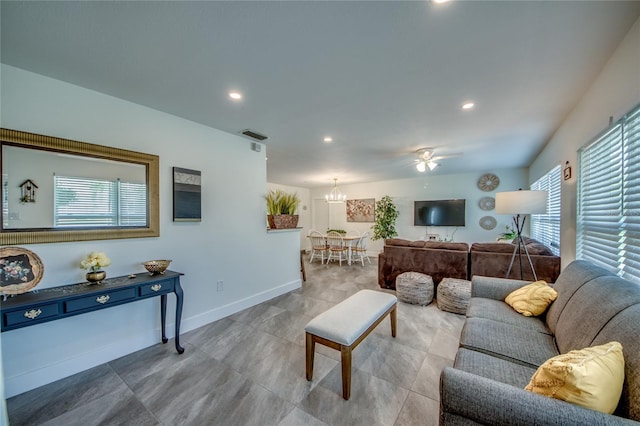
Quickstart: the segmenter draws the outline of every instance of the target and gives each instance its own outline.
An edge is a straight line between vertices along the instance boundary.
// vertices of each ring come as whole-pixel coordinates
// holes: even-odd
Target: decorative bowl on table
[[[172,260],[164,260],[152,260],[144,262],[143,264],[146,270],[152,275],[163,274],[168,267]]]

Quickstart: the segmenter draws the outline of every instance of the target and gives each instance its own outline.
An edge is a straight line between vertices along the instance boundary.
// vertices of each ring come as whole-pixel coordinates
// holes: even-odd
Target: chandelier
[[[341,193],[338,189],[337,184],[337,178],[334,178],[334,186],[332,190],[327,194],[325,195],[325,199],[327,203],[344,203],[346,200],[346,195]]]

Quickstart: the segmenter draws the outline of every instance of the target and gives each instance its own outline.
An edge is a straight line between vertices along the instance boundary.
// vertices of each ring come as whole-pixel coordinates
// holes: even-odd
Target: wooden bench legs
[[[306,332],[306,377],[307,381],[312,381],[315,350],[315,341],[312,334]]]
[[[352,346],[341,346],[341,358],[342,380],[342,387],[343,397],[346,401],[350,398],[351,384],[351,375],[352,353]]]
[[[342,385],[343,397],[346,401],[350,398],[351,380],[352,352],[377,325],[388,315],[390,316],[391,328],[391,333],[394,338],[396,337],[397,311],[397,304],[394,304],[391,308],[384,313],[350,345],[345,345],[320,337],[306,331],[306,380],[312,381],[315,350],[315,342],[337,350],[341,352]]]

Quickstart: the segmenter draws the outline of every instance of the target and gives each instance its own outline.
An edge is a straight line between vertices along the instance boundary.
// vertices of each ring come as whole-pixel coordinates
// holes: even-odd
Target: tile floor
[[[304,426],[327,425],[437,425],[439,404],[438,385],[441,368],[453,364],[464,317],[439,311],[434,303],[426,307],[399,303],[397,339],[391,338],[389,320],[384,320],[354,351],[351,399],[345,402],[341,395],[340,352],[316,344],[314,380],[307,383],[305,376],[304,326],[311,318],[361,289],[380,289],[377,283],[377,265],[373,258],[371,265],[306,264],[307,282],[299,289],[182,335],[181,341],[187,350],[179,356],[171,344],[159,344],[7,400],[10,425],[257,425]]]

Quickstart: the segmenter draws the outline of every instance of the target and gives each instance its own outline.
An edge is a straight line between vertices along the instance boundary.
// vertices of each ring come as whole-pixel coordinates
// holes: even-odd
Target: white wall
[[[95,250],[105,251],[113,263],[106,271],[110,277],[144,272],[141,261],[163,258],[173,259],[170,269],[185,273],[181,281],[185,293],[182,328],[185,332],[300,286],[299,257],[299,232],[266,233],[265,221],[266,165],[265,154],[252,151],[246,139],[99,93],[3,65],[1,69],[2,127],[111,146],[160,155],[160,238],[154,238],[25,245],[43,260],[45,273],[39,289],[84,281],[84,272],[77,265],[88,252]],[[12,396],[159,342],[159,300],[151,299],[35,326],[2,333],[2,355],[6,396]],[[172,169],[173,165],[202,171],[202,223],[173,223],[172,218]],[[216,280],[224,280],[224,291],[216,292]],[[168,315],[168,333],[173,334],[172,315]],[[174,298],[169,296],[169,312],[174,312]]]
[[[504,232],[505,226],[511,223],[511,215],[498,215],[493,211],[482,211],[478,205],[480,199],[487,196],[495,197],[496,192],[515,190],[528,187],[526,169],[514,168],[491,171],[499,177],[501,182],[496,190],[488,192],[481,191],[477,186],[478,178],[484,173],[470,173],[450,175],[434,175],[427,172],[413,179],[407,179],[339,186],[340,191],[350,199],[375,198],[377,202],[385,195],[391,196],[400,213],[396,223],[399,238],[412,240],[425,239],[426,234],[439,234],[441,238],[450,239],[453,234],[453,240],[471,243],[475,242],[494,241],[500,232]],[[425,227],[413,225],[413,215],[414,201],[449,199],[466,199],[466,226],[457,228],[451,227]],[[346,222],[346,204],[334,204],[328,205],[318,202],[314,204],[326,209],[322,214],[329,215],[329,227],[362,232],[371,231],[372,223]],[[484,216],[494,216],[498,224],[494,230],[485,230],[480,227],[479,220]],[[333,187],[311,189],[311,200],[324,200],[324,195]],[[372,241],[369,245],[370,255],[383,249],[383,241]]]
[[[590,141],[608,126],[610,116],[614,122],[640,102],[640,19],[638,19],[625,38],[617,48],[599,75],[579,102],[531,165],[529,171],[529,181],[533,182],[559,163],[564,167],[566,161],[570,162],[573,170],[572,179],[562,182],[561,240],[561,254],[563,268],[576,258],[576,199],[578,166],[577,153],[579,148]]]
[[[311,215],[310,190],[307,188],[295,187],[271,183],[267,183],[267,191],[280,189],[288,193],[296,193],[301,201],[297,211],[299,217],[298,228],[300,228],[300,249],[310,250],[310,243],[307,236],[311,228]]]

